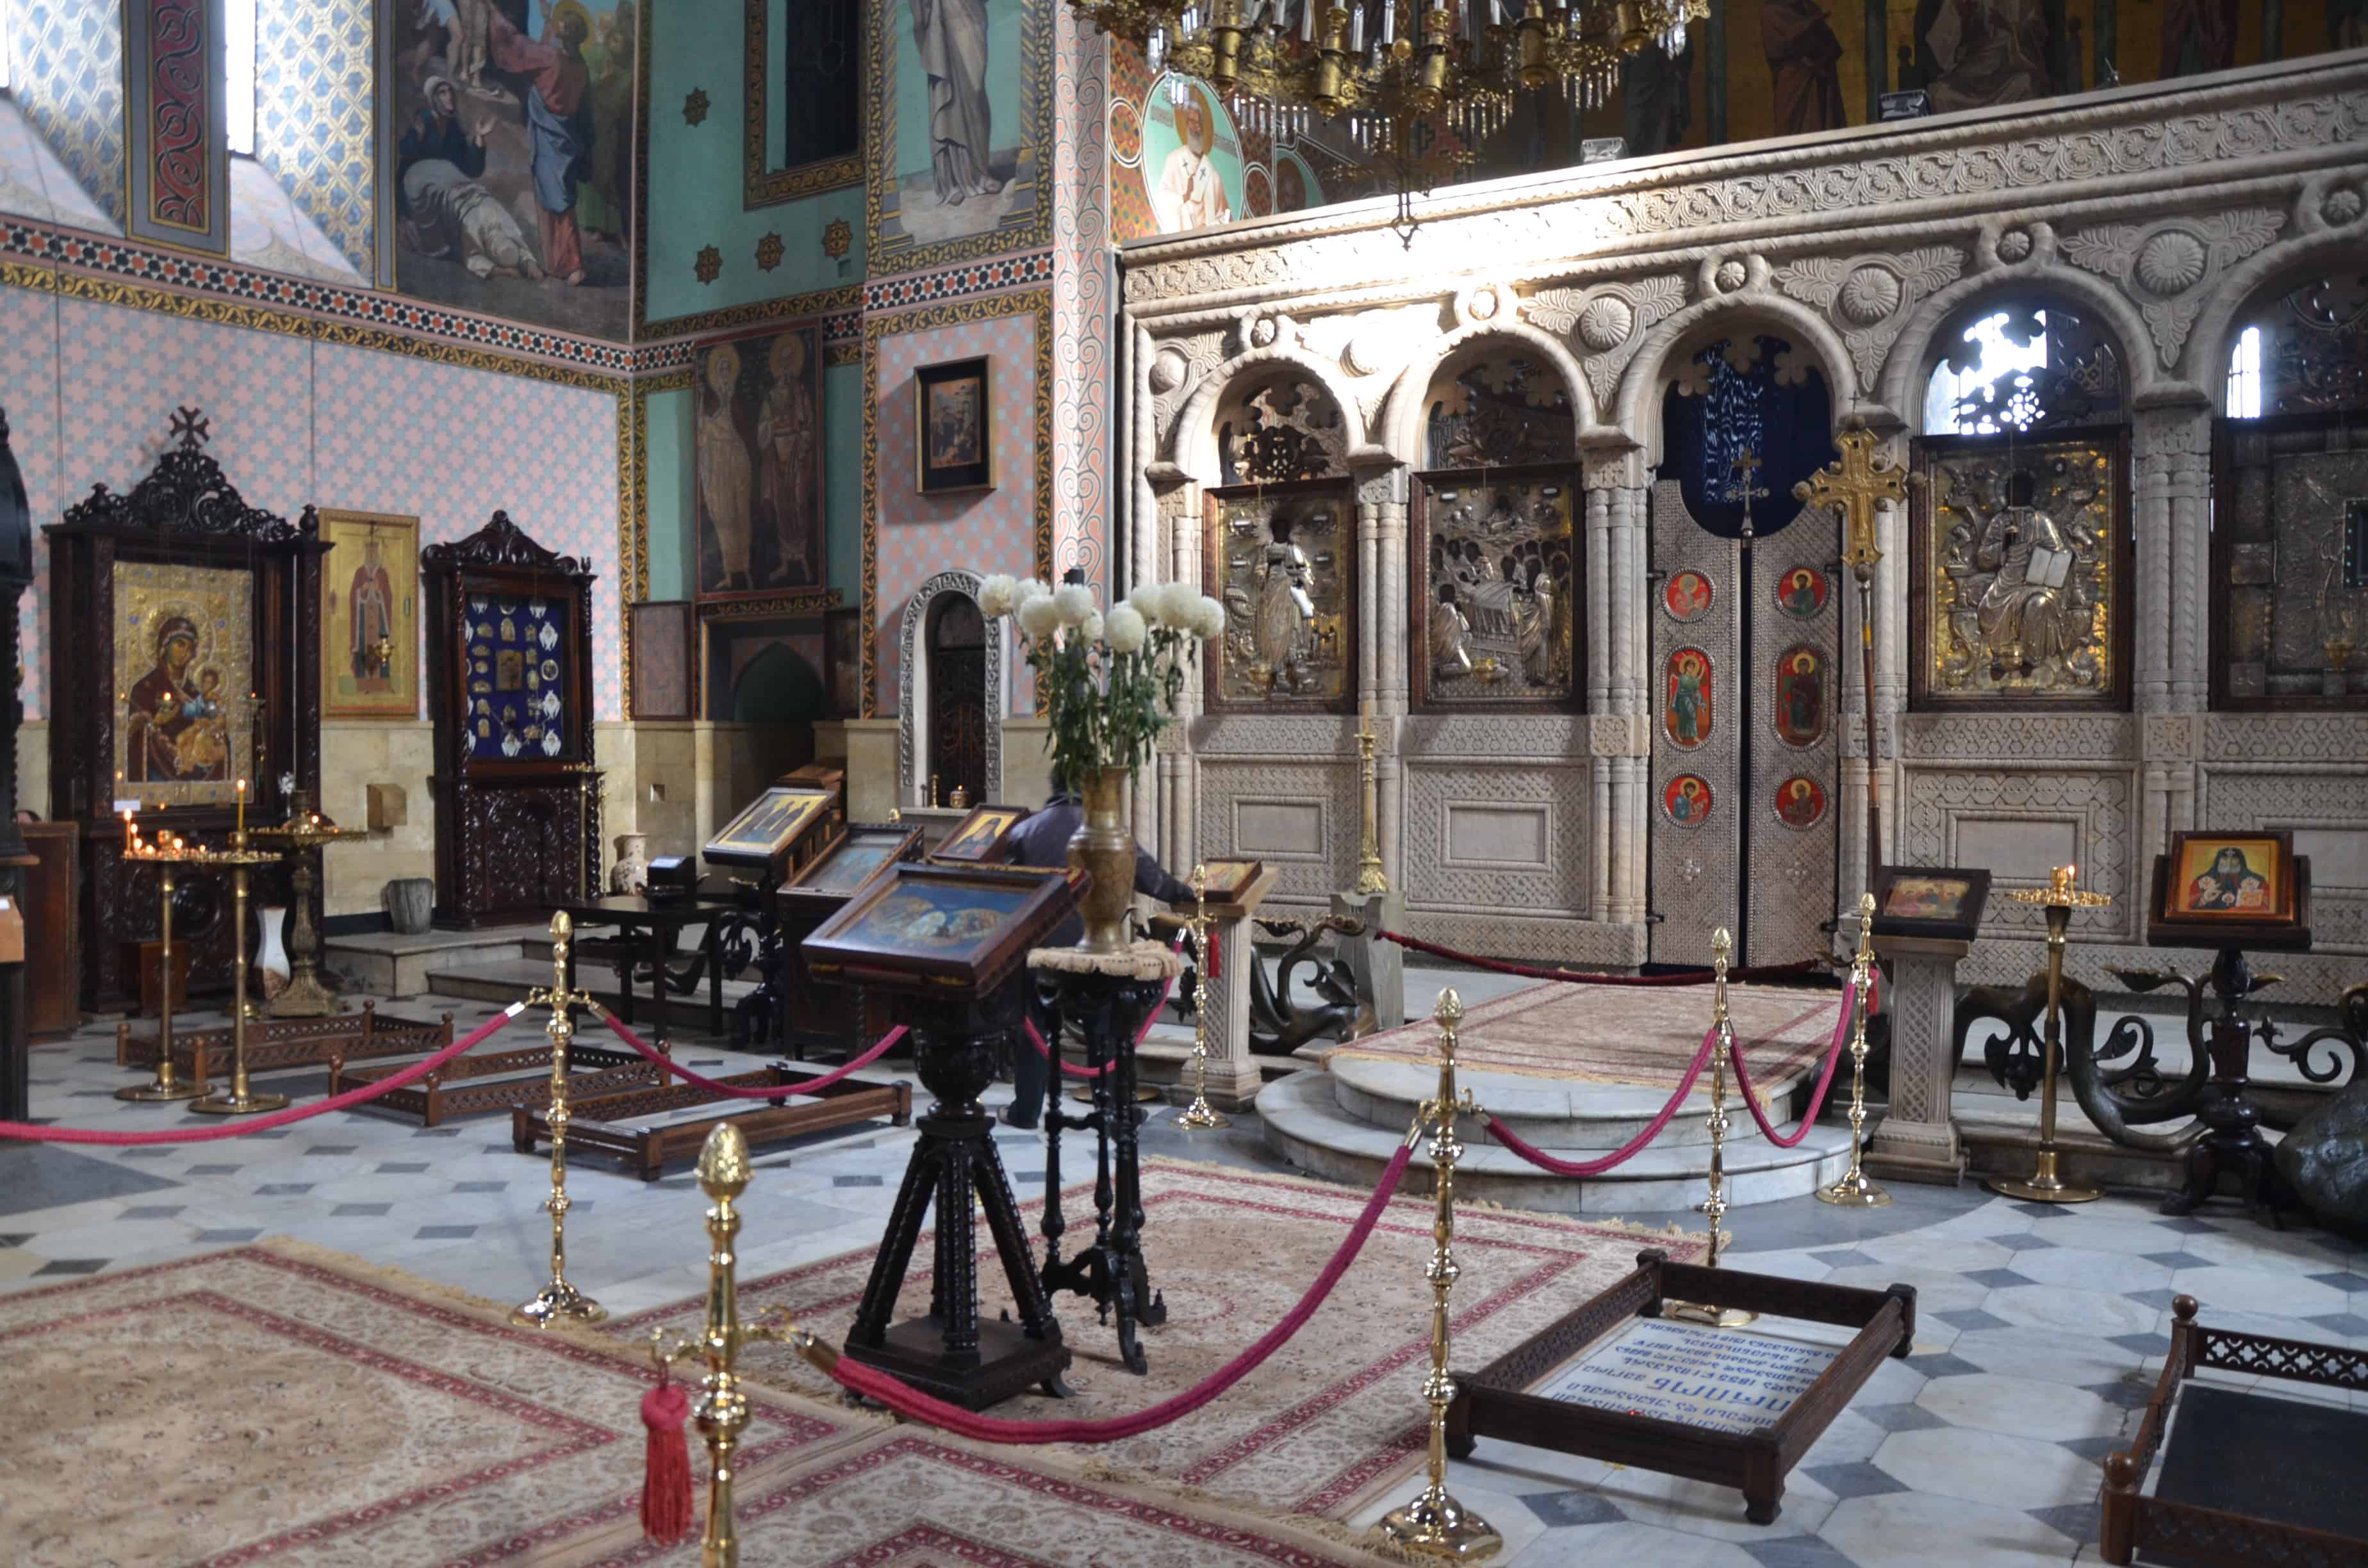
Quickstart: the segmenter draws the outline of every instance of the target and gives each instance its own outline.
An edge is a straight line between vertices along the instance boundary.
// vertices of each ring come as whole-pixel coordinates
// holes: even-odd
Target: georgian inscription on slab
[[[1426,703],[1445,706],[1564,705],[1575,695],[1577,615],[1571,486],[1556,481],[1506,481],[1490,483],[1440,483],[1425,492],[1426,562],[1420,616]]]
[[[1836,1357],[1837,1351],[1760,1334],[1712,1329],[1665,1320],[1638,1319],[1631,1322],[1534,1390],[1539,1396],[1604,1409],[1652,1416],[1687,1426],[1735,1433],[1757,1432],[1771,1426],[1807,1390]]]
[[[1915,627],[1916,699],[1920,706],[1981,705],[2114,706],[2121,697],[2125,551],[2121,436],[2011,442],[1991,437],[1930,439],[1918,445],[1918,462],[1930,483],[1915,539],[1919,613]]]
[[[1209,578],[1226,610],[1225,631],[1210,665],[1212,707],[1239,710],[1283,706],[1332,710],[1349,702],[1353,692],[1355,511],[1344,494],[1327,488],[1291,493],[1266,491],[1214,496]]]

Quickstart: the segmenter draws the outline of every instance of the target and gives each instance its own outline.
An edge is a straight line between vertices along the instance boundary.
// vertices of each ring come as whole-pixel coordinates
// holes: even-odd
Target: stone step
[[[554,971],[549,960],[511,957],[435,968],[427,977],[428,989],[446,995],[505,1004],[521,999],[531,988],[552,986]],[[708,989],[703,983],[694,994],[673,996],[669,1013],[671,1032],[676,1038],[707,1033]],[[622,1014],[622,998],[612,964],[579,962],[575,983],[603,1005]],[[726,1029],[737,1001],[756,988],[753,981],[726,981],[723,988]],[[647,983],[637,989],[634,1027],[646,1035],[652,1009]]]
[[[328,968],[355,975],[360,993],[385,997],[410,996],[428,991],[428,971],[521,957],[527,940],[540,937],[547,943],[547,932],[541,926],[511,926],[467,931],[435,929],[421,933],[368,932],[323,938],[322,962]]]
[[[1457,1084],[1525,1142],[1543,1150],[1582,1156],[1622,1147],[1645,1130],[1666,1104],[1676,1083],[1661,1088],[1463,1070]],[[1347,1116],[1383,1131],[1406,1129],[1418,1106],[1435,1095],[1437,1070],[1409,1062],[1338,1056],[1329,1074],[1335,1100]],[[1661,1145],[1707,1144],[1713,1084],[1707,1071],[1656,1142]],[[1780,1082],[1770,1111],[1782,1132],[1789,1132],[1814,1085],[1814,1077],[1803,1074]],[[1729,1080],[1725,1101],[1731,1120],[1739,1128],[1751,1126],[1737,1086]],[[1484,1132],[1480,1122],[1468,1119],[1463,1124],[1468,1142]]]
[[[1549,1175],[1481,1137],[1467,1135],[1456,1178],[1459,1195],[1524,1210],[1590,1214],[1682,1210],[1701,1203],[1706,1193],[1708,1145],[1655,1143],[1605,1176],[1579,1180]],[[1405,1122],[1390,1130],[1358,1119],[1342,1109],[1327,1074],[1305,1071],[1265,1087],[1257,1105],[1269,1147],[1310,1174],[1370,1190],[1405,1138]],[[1727,1203],[1738,1207],[1797,1199],[1842,1176],[1848,1166],[1850,1134],[1847,1126],[1820,1124],[1797,1149],[1780,1149],[1764,1141],[1746,1118],[1727,1140],[1724,1161]],[[1417,1149],[1415,1165],[1429,1165],[1427,1153]]]

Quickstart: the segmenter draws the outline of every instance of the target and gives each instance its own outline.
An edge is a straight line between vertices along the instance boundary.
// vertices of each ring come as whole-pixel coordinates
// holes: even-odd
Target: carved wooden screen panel
[[[1651,689],[1650,907],[1660,918],[1650,929],[1648,957],[1656,963],[1701,964],[1708,961],[1713,930],[1736,927],[1740,835],[1741,734],[1729,709],[1736,709],[1741,545],[1697,526],[1685,506],[1678,481],[1663,480],[1652,489]]]
[[[1353,711],[1357,652],[1357,515],[1352,494],[1338,482],[1319,482],[1211,491],[1202,582],[1226,609],[1225,630],[1204,659],[1210,711]]]
[[[2340,415],[2313,415],[2220,422],[2217,429],[2213,548],[2213,705],[2226,710],[2368,708],[2368,437]]]
[[[1576,572],[1585,554],[1577,539],[1581,494],[1575,473],[1554,469],[1543,473],[1454,472],[1422,475],[1408,620],[1416,706],[1423,710],[1566,710],[1582,704],[1585,691],[1583,609],[1585,587]]]
[[[1910,703],[1914,709],[2067,710],[2126,708],[2129,695],[2127,429],[2115,426],[2031,438],[2014,435],[1918,437],[1914,462],[1924,482],[1911,494]]]

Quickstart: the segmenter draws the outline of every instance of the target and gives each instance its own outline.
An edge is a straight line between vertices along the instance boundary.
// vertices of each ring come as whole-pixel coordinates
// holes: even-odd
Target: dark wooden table
[[[733,907],[729,901],[691,898],[655,902],[640,895],[613,895],[563,903],[556,906],[569,915],[578,927],[612,926],[619,929],[625,952],[620,965],[620,1022],[636,1022],[635,985],[641,965],[646,961],[652,972],[653,1043],[663,1047],[669,1039],[673,984],[667,961],[679,947],[681,934],[688,926],[701,925],[706,928],[698,950],[704,961],[709,993],[709,1032],[719,1036],[726,1032],[722,989],[723,977],[718,941],[722,919]],[[566,977],[568,989],[575,989],[579,945],[571,948]],[[696,971],[685,989],[697,985]]]

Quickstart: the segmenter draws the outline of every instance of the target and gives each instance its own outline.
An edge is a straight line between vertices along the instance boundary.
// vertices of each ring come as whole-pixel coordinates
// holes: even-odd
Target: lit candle
[[[127,808],[122,813],[124,824],[124,847],[127,854],[131,852],[136,837],[136,833],[133,823],[133,812]]]
[[[236,780],[235,787],[237,797],[237,815],[236,827],[240,841],[244,842],[244,816],[247,786],[246,780],[242,778]]]

